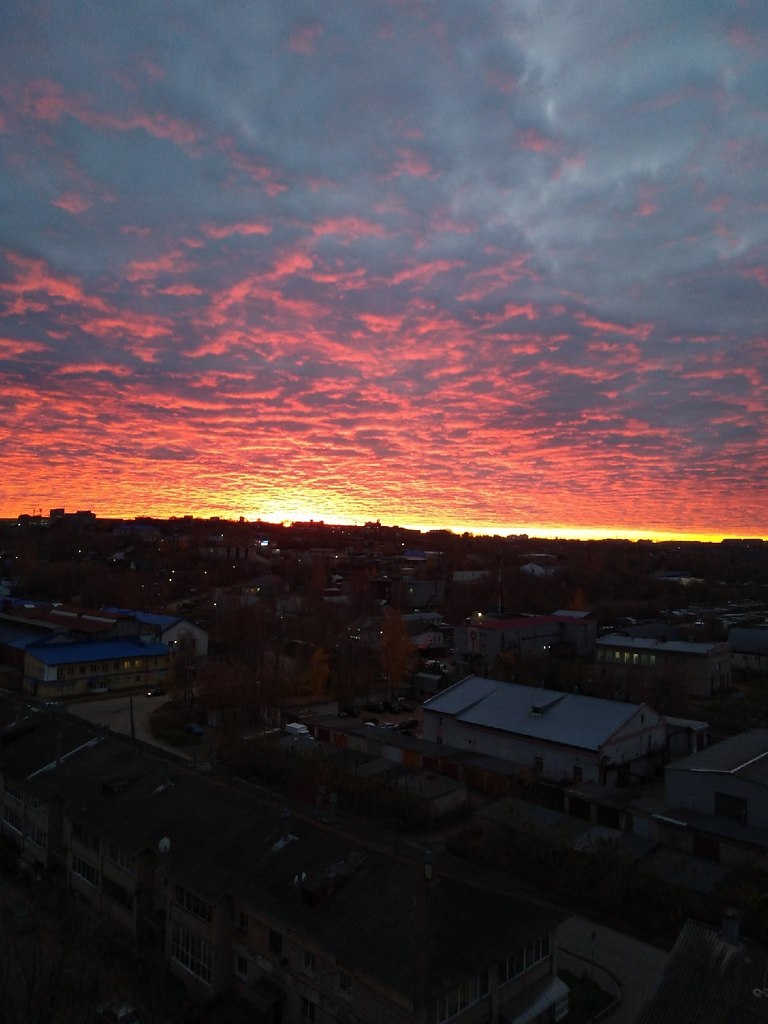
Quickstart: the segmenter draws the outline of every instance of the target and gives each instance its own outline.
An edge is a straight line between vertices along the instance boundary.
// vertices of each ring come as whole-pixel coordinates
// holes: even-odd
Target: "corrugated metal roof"
[[[424,706],[426,710],[454,716],[457,720],[502,731],[596,751],[636,714],[640,705],[519,685],[472,676],[458,683],[427,701]]]
[[[52,665],[69,664],[90,661],[94,662],[114,659],[159,656],[168,655],[168,646],[161,643],[145,643],[117,638],[112,640],[89,642],[81,642],[33,645],[27,647],[27,652],[43,664]]]
[[[666,651],[703,655],[716,648],[726,648],[727,644],[720,642],[696,642],[669,640],[653,637],[646,637],[630,636],[623,634],[610,634],[596,640],[597,647],[616,647],[627,650]]]
[[[637,1019],[637,1024],[754,1024],[768,1021],[768,998],[765,994],[768,975],[768,954],[764,948],[752,942],[730,942],[712,927],[688,920],[684,926],[670,955],[656,994],[645,1006]]]
[[[701,772],[727,773],[750,779],[764,784],[768,783],[768,729],[754,729],[714,744],[669,765],[666,771],[679,770]]]

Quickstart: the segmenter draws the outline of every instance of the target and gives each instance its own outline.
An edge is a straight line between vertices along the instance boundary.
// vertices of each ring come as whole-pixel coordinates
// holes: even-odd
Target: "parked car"
[[[162,687],[155,687],[148,690],[146,694],[147,697],[163,696],[166,695],[166,690]]]
[[[418,720],[414,719],[406,719],[397,724],[397,728],[403,731],[410,731],[418,728]]]

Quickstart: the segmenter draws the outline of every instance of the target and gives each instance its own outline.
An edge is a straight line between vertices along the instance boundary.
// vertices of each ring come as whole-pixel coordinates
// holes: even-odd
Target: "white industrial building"
[[[513,761],[529,767],[536,775],[556,781],[617,781],[623,773],[649,773],[665,757],[668,726],[662,716],[645,704],[634,704],[526,686],[470,675],[424,703],[423,736],[425,740]]]

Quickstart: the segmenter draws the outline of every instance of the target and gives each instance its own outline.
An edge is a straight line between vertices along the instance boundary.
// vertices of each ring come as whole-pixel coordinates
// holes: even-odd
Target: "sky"
[[[185,515],[348,522],[566,536],[768,536],[768,4],[763,0],[312,0],[32,0],[0,7],[0,517],[58,506],[104,516]]]

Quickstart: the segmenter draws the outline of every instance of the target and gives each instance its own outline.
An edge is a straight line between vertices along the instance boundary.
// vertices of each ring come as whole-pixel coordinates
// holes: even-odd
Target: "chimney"
[[[740,929],[739,916],[737,912],[734,908],[727,908],[723,913],[722,918],[720,935],[723,940],[732,945],[738,945],[740,941]]]

